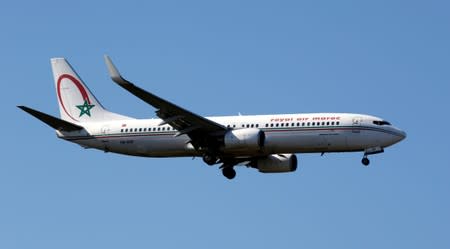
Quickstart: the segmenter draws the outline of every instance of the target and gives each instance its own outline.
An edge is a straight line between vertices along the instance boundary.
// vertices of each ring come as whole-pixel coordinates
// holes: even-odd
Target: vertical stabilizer
[[[90,122],[114,120],[127,119],[131,118],[107,111],[103,107],[91,92],[71,66],[64,58],[52,58],[51,61],[52,68],[55,84],[57,97],[59,105],[61,119],[72,122]]]

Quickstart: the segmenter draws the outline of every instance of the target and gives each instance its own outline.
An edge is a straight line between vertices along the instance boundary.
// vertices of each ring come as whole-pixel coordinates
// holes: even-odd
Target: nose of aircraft
[[[405,139],[407,136],[406,132],[397,128],[397,130],[396,128],[398,134],[398,138],[396,142],[399,142]]]

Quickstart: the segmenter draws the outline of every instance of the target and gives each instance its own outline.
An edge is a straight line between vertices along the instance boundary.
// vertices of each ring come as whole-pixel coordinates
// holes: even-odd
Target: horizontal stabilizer
[[[64,131],[75,131],[84,129],[83,127],[63,120],[44,113],[27,107],[25,106],[18,106],[18,109],[19,108],[26,112],[45,123],[51,127],[57,130]]]

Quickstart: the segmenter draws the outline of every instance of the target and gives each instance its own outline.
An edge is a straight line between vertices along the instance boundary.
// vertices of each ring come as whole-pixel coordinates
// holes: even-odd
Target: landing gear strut
[[[369,155],[377,154],[379,153],[383,153],[384,151],[384,149],[382,147],[378,146],[379,147],[374,147],[368,148],[364,150],[364,156],[361,162],[364,166],[368,166],[370,164],[370,160],[366,157]]]
[[[362,160],[361,161],[364,166],[368,166],[370,164],[370,160],[366,157],[368,156],[364,156]]]
[[[224,167],[222,170],[223,175],[228,179],[230,180],[234,178],[235,178],[236,174],[236,171],[232,168],[234,167]]]

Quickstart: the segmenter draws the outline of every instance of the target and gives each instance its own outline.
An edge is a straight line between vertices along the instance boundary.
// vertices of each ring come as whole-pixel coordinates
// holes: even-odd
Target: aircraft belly
[[[168,135],[166,136],[139,136],[119,137],[99,138],[74,141],[84,147],[89,148],[95,148],[107,152],[111,152],[129,155],[156,157],[192,156],[198,154],[192,146],[187,142],[188,138],[184,136],[177,137],[173,137],[173,135]]]
[[[234,152],[226,153],[229,156],[257,156],[281,153],[299,153],[322,152],[332,152],[360,150],[371,147],[383,145],[380,141],[380,134],[372,131],[362,131],[358,134],[351,131],[342,131],[336,132],[332,130],[322,131],[318,130],[316,131],[286,131],[282,132],[272,131],[265,131],[266,137],[264,147],[261,151],[249,151],[243,150]],[[120,137],[101,138],[73,141],[85,147],[98,149],[110,152],[131,155],[153,157],[166,157],[201,156],[201,153],[196,151],[188,142],[189,138],[186,136],[175,137],[171,134],[154,136],[149,135]]]
[[[271,154],[278,153],[299,153],[316,152],[339,151],[343,151],[347,149],[346,142],[346,135],[338,132],[304,131],[297,131],[295,132],[270,132],[266,133],[266,141],[265,148],[267,152]]]
[[[141,153],[145,155],[157,157],[180,156],[189,156],[195,153],[195,149],[188,143],[188,139],[184,137],[174,137],[172,135],[168,136],[161,137],[148,139],[142,139],[141,141],[137,141],[137,150]]]

